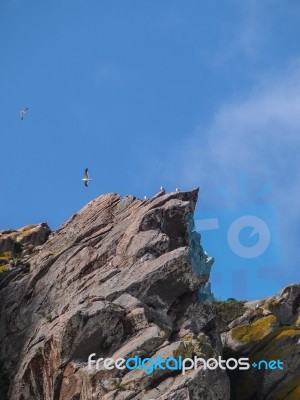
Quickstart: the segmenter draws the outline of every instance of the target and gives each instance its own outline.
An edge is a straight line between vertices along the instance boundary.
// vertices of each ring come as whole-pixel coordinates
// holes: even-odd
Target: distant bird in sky
[[[180,192],[180,189],[178,188],[174,189],[177,191],[175,192]]]
[[[28,107],[23,109],[22,109],[19,114],[20,114],[21,121],[22,120],[23,120],[25,115],[26,115],[27,112],[29,108]]]
[[[84,172],[84,178],[82,178],[82,180],[85,186],[87,187],[89,183],[92,179],[89,178],[88,169],[87,167]]]

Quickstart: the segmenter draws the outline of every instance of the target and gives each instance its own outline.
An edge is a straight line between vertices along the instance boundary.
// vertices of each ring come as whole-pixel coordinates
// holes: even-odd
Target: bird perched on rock
[[[82,180],[85,186],[87,187],[89,183],[92,179],[89,178],[88,169],[87,167],[84,172],[84,178],[82,178]]]
[[[21,121],[22,120],[23,120],[25,115],[26,115],[27,112],[29,108],[28,107],[23,109],[22,109],[19,114],[20,114]]]
[[[165,191],[164,187],[162,185],[160,188],[160,191]]]
[[[144,196],[144,200],[147,200],[147,196]]]
[[[175,189],[176,192],[180,192],[180,189],[178,188]]]

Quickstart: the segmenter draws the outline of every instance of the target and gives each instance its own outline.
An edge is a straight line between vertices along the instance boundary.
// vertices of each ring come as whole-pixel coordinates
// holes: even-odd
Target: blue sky
[[[212,277],[214,294],[225,298],[231,295],[250,298],[268,295],[286,284],[299,281],[298,251],[299,233],[299,202],[300,58],[300,4],[298,0],[270,0],[140,1],[58,0],[53,2],[16,0],[2,0],[0,7],[0,108],[1,160],[0,229],[17,228],[33,222],[47,221],[53,230],[89,201],[103,193],[114,192],[142,197],[156,193],[161,184],[169,190],[179,186],[183,191],[200,185],[201,189],[197,211],[215,211],[216,215],[245,205],[263,186],[272,185],[272,191],[257,199],[255,205],[269,204],[276,209],[277,237],[282,259],[255,271],[269,277],[269,282],[262,282],[259,277],[248,278],[249,286],[245,293],[235,293],[226,283],[222,249],[214,247],[203,232],[203,243],[216,259]],[[82,172],[88,166],[93,181],[88,189],[82,186]],[[246,198],[241,196],[241,176],[247,176]],[[21,122],[18,113],[22,107],[30,107],[26,118]],[[223,274],[223,282],[213,275]]]

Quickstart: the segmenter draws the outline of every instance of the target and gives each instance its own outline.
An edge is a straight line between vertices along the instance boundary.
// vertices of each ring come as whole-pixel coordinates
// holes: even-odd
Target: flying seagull
[[[84,172],[84,178],[82,178],[82,180],[85,186],[87,187],[89,183],[89,181],[93,180],[89,178],[88,169],[87,167]]]
[[[19,114],[20,114],[21,121],[22,120],[23,120],[25,115],[26,115],[27,112],[29,108],[28,107],[23,109],[22,109]]]

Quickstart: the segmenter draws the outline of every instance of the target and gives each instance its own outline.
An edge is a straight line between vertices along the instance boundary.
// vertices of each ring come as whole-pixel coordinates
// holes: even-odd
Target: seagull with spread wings
[[[28,112],[29,107],[22,109],[19,114],[20,114],[21,121],[22,119],[23,121],[25,114],[26,116],[27,110]]]
[[[84,178],[82,178],[82,180],[85,186],[87,187],[89,183],[92,179],[89,178],[88,169],[87,167],[84,172]]]

